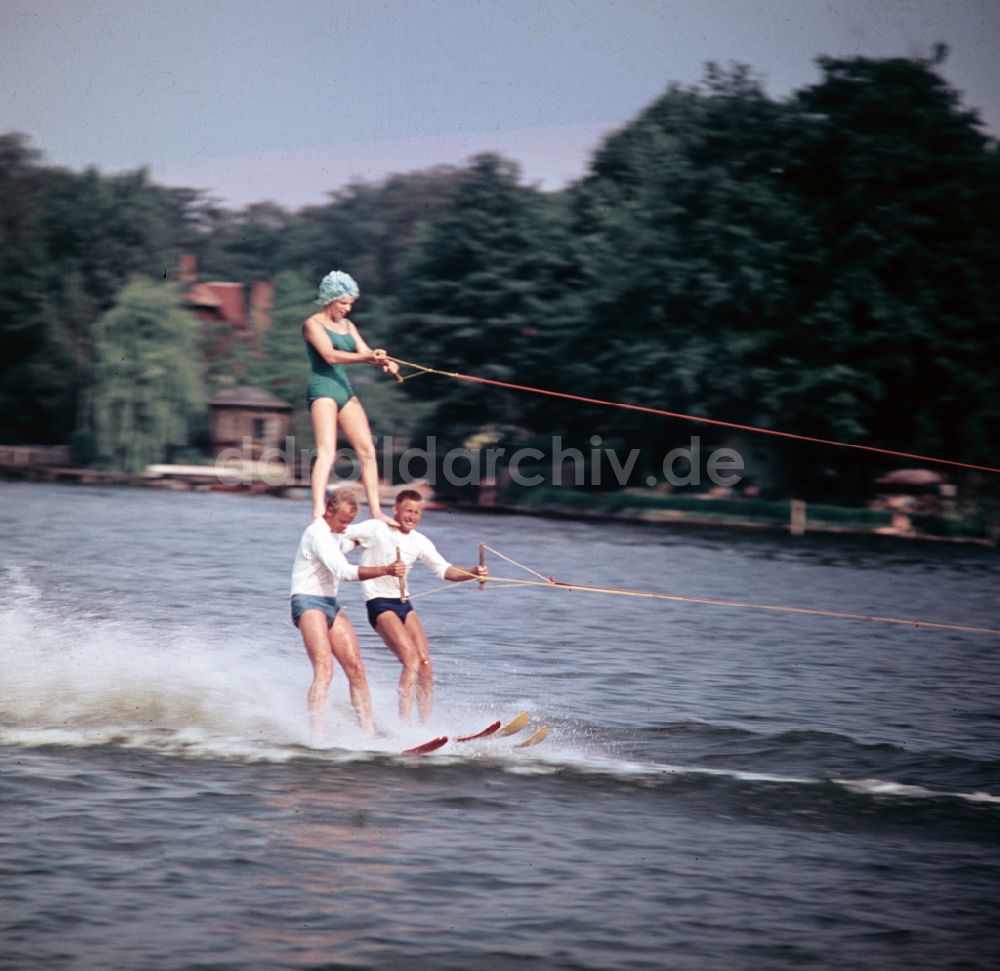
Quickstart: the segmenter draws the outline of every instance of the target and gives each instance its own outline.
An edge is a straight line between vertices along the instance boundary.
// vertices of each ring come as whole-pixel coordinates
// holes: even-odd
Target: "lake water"
[[[1000,637],[554,589],[453,587],[415,601],[431,637],[439,686],[430,730],[399,727],[394,719],[397,665],[364,621],[359,588],[345,584],[341,597],[360,635],[383,735],[370,741],[352,724],[342,673],[333,682],[329,743],[310,748],[303,703],[311,672],[286,607],[291,557],[308,516],[308,503],[249,496],[0,483],[0,951],[3,967],[59,969],[570,969],[997,968],[1000,959]],[[996,551],[883,540],[748,534],[428,512],[423,525],[445,556],[459,564],[476,563],[480,541],[560,581],[1000,628]],[[455,745],[418,759],[398,752],[432,734],[470,732],[524,709],[552,730],[543,745],[518,751],[506,743]],[[531,577],[490,555],[494,575]],[[440,582],[425,570],[413,587],[429,591]]]

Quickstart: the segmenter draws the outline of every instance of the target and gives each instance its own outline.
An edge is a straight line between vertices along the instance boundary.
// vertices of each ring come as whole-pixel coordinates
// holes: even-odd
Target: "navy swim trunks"
[[[371,626],[375,629],[378,616],[387,611],[395,613],[404,624],[406,617],[414,609],[409,602],[404,602],[399,598],[390,598],[376,597],[366,602],[368,617]]]

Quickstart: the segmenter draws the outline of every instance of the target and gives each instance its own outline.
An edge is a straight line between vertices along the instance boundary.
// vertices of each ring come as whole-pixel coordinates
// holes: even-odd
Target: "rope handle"
[[[407,603],[409,599],[406,593],[405,574],[398,577],[400,597],[402,603]],[[397,545],[396,550],[396,562],[402,562],[400,549]]]
[[[388,362],[398,363],[397,359],[390,357],[384,349],[378,348],[373,350],[374,363],[380,366],[384,373],[389,373],[386,366]],[[398,383],[402,383],[404,379],[398,372],[393,375]]]

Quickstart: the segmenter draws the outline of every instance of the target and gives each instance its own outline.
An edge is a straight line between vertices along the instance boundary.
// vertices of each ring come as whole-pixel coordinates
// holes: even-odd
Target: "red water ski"
[[[402,754],[424,754],[435,751],[445,745],[448,741],[448,736],[439,736],[414,747],[404,750]]]
[[[456,737],[455,741],[462,742],[484,738],[494,734],[501,728],[501,721],[497,720],[480,731],[474,734]]]

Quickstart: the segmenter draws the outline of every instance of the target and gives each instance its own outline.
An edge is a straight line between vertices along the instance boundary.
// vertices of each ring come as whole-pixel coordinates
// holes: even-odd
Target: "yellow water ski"
[[[522,730],[527,724],[530,719],[530,713],[526,711],[520,713],[499,729],[495,734],[498,737],[508,736],[516,733]]]
[[[527,738],[522,741],[515,744],[511,747],[520,749],[535,745],[543,741],[547,736],[549,730],[547,725],[542,725]]]

